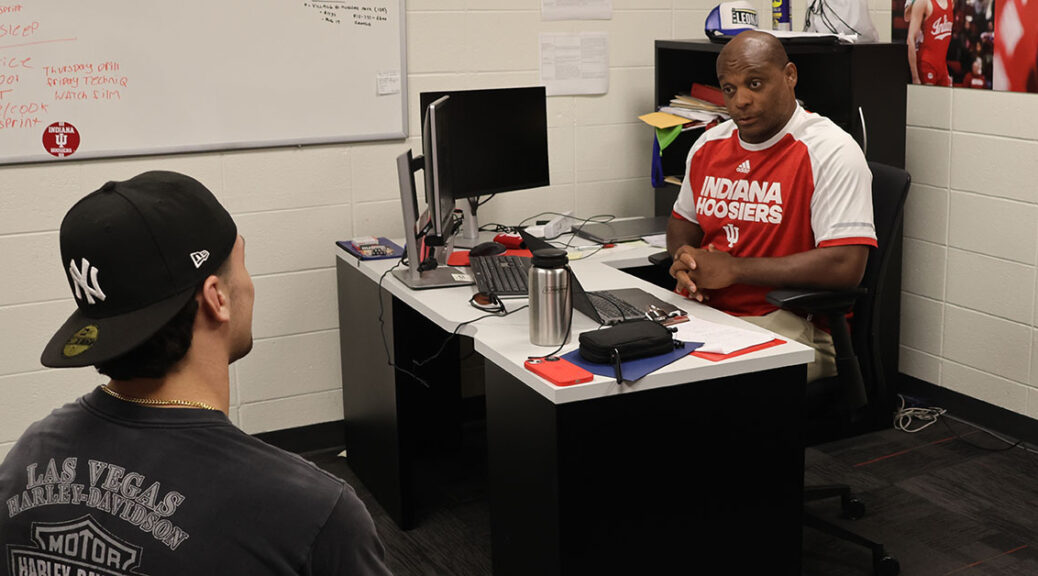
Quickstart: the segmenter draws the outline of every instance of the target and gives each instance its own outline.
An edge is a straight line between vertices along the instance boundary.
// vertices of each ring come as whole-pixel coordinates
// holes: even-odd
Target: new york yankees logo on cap
[[[77,300],[81,300],[85,297],[88,304],[94,304],[96,299],[101,301],[105,300],[105,295],[98,282],[98,269],[90,264],[86,258],[82,258],[81,263],[81,267],[77,269],[75,261],[70,261],[68,269],[69,274],[73,283],[74,295]]]

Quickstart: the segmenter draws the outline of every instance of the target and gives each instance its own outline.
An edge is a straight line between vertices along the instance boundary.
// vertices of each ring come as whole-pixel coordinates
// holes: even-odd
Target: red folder
[[[776,338],[768,342],[742,349],[726,354],[707,352],[693,351],[689,355],[712,361],[718,361],[742,355],[772,347],[785,343],[784,340]]]
[[[448,256],[447,264],[450,266],[470,266],[469,251],[455,251]],[[502,255],[513,255],[525,257],[531,257],[532,255],[531,251],[527,249],[508,249]]]
[[[690,96],[706,101],[719,106],[724,106],[723,94],[719,88],[697,83],[693,83],[690,92]]]

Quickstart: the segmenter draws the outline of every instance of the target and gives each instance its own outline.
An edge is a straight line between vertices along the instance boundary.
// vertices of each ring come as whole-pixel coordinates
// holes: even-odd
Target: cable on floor
[[[941,420],[947,429],[959,440],[968,445],[978,449],[993,452],[1007,451],[1019,447],[1033,455],[1038,454],[1038,450],[1031,448],[1021,440],[1013,440],[990,430],[949,414],[946,409],[938,407],[909,407],[904,396],[898,394],[900,404],[894,415],[894,428],[909,433],[914,433],[926,429]],[[948,423],[949,419],[964,424],[984,433],[1002,442],[1004,446],[995,448],[981,445],[968,440]],[[946,416],[945,420],[940,418]]]
[[[894,415],[893,424],[894,428],[908,433],[915,433],[923,430],[935,424],[947,411],[939,407],[908,407],[904,395],[898,394],[900,404]]]

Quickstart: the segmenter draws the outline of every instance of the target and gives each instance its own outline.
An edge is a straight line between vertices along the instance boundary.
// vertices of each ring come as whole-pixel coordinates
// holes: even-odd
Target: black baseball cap
[[[40,361],[47,367],[73,367],[94,365],[127,353],[156,333],[188,302],[204,279],[215,272],[230,254],[237,239],[237,228],[230,215],[204,185],[189,176],[169,171],[149,171],[122,182],[109,182],[76,203],[63,218],[60,231],[62,264],[78,307],[47,344]]]

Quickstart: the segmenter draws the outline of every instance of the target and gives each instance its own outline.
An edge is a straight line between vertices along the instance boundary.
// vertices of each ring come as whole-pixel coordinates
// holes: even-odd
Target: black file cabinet
[[[873,43],[869,44],[786,44],[786,51],[798,70],[797,96],[808,110],[827,116],[853,136],[866,152],[867,159],[904,168],[907,82],[908,84],[907,48],[905,44]],[[716,57],[724,45],[704,40],[657,40],[655,44],[655,106],[667,105],[675,94],[688,93],[693,82],[716,86]],[[684,133],[663,152],[662,161],[665,175],[682,176],[688,151],[703,130],[692,130]],[[668,185],[656,191],[656,215],[669,215],[678,190],[677,186]]]

